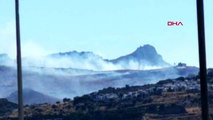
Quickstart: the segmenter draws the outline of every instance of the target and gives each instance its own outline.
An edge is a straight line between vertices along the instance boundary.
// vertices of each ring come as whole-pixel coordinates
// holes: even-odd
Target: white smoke
[[[30,67],[30,66],[37,67],[59,68],[69,68],[82,69],[98,71],[108,71],[113,70],[130,69],[139,70],[153,68],[153,66],[150,66],[142,65],[137,62],[133,61],[115,64],[103,60],[98,57],[94,56],[88,57],[84,59],[76,57],[76,58],[65,57],[57,58],[47,57],[47,55],[51,52],[35,42],[37,40],[22,40],[21,47],[22,54],[23,60],[23,66]],[[9,57],[13,59],[15,61],[12,63],[15,63],[16,55],[16,49],[15,28],[15,22],[13,22],[15,21],[9,22],[0,28],[0,53],[5,53],[9,55]]]
[[[134,61],[126,62],[122,62],[114,64],[114,63],[106,61],[102,59],[98,58],[82,58],[74,57],[76,58],[70,57],[55,57],[57,58],[51,57],[47,57],[48,56],[44,57],[34,57],[36,58],[30,57],[23,59],[23,65],[26,67],[35,67],[54,68],[68,68],[77,69],[88,70],[99,71],[103,71],[122,70],[127,70],[125,69],[132,70],[143,70],[156,69],[163,68],[160,66],[150,66],[145,64],[145,65],[142,64]]]
[[[0,53],[4,53],[8,54],[11,58],[15,58],[16,54],[16,46],[15,42],[16,44],[15,34],[16,36],[15,31],[15,21],[11,21],[3,25],[0,25]]]
[[[32,42],[36,40],[29,40],[27,41],[22,43],[21,47],[22,51],[22,57],[29,57],[35,59],[37,59],[48,54],[46,53],[49,52],[41,47],[41,46],[34,42]]]

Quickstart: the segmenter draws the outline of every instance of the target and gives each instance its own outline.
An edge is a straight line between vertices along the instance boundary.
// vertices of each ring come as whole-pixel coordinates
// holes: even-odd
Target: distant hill
[[[62,52],[49,55],[50,57],[54,57],[58,58],[63,57],[67,57],[75,59],[85,59],[85,60],[90,58],[103,59],[102,57],[97,55],[92,52],[86,52],[84,51],[80,52],[73,50],[75,51],[66,52]]]
[[[39,92],[35,91],[31,89],[25,89],[23,90],[24,100],[24,104],[33,104],[48,103],[52,104],[55,103],[57,101],[59,101],[59,99],[52,97],[49,96]],[[17,95],[17,91],[12,93],[7,97],[8,100],[12,102],[17,103],[18,98]]]
[[[138,47],[135,51],[130,54],[123,56],[122,56],[118,58],[110,61],[116,64],[131,64],[129,63],[134,62],[138,63],[139,67],[142,66],[163,66],[161,67],[169,66],[169,64],[163,60],[162,56],[159,54],[158,54],[156,50],[153,46],[149,45],[146,45]]]
[[[141,46],[129,54],[127,55],[118,56],[118,58],[114,59],[103,58],[102,56],[98,55],[95,53],[88,51],[84,51],[80,52],[75,50],[66,52],[62,52],[56,53],[41,57],[34,58],[26,57],[22,59],[23,61],[23,66],[34,67],[44,67],[65,68],[70,68],[77,69],[92,70],[99,71],[114,70],[131,69],[138,70],[142,70],[153,67],[158,67],[158,68],[171,66],[169,64],[163,60],[162,56],[158,53],[154,46],[150,45],[146,44],[148,45]],[[14,60],[10,59],[8,55],[6,54],[0,54],[0,65],[15,65],[16,63]]]
[[[181,76],[185,77],[189,75],[196,75],[199,70],[197,67],[185,66],[183,67],[172,67],[156,69],[148,70],[126,70],[104,71],[84,71],[73,69],[75,70],[69,69],[71,68],[66,69],[44,68],[37,68],[34,72],[32,68],[23,71],[23,76],[24,86],[27,86],[35,91],[39,91],[46,95],[53,96],[59,98],[68,97],[72,98],[73,97],[78,96],[99,90],[108,87],[123,87],[126,85],[142,85],[146,84],[155,83],[161,80],[171,78],[181,77]],[[16,86],[16,70],[9,67],[0,66],[0,95],[3,97],[7,97],[9,93],[13,92],[17,90]],[[77,75],[76,72],[82,73]]]
[[[54,96],[58,98],[68,97],[72,98],[76,96],[80,96],[86,94],[105,88],[110,87],[123,87],[126,85],[141,85],[155,83],[163,79],[174,78],[182,76],[184,77],[198,73],[198,67],[188,66],[183,63],[178,66],[170,66],[162,57],[153,46],[149,45],[145,45],[139,47],[128,55],[121,56],[116,59],[111,60],[103,58],[100,56],[92,52],[77,52],[79,51],[61,52],[57,53],[46,56],[35,58],[23,58],[23,77],[24,85],[33,90],[41,92],[45,96]],[[8,96],[8,94],[13,92],[17,90],[17,76],[16,67],[7,66],[2,65],[0,68],[0,97],[4,98]],[[8,55],[3,55],[1,56],[6,57]],[[46,98],[45,101],[50,102]]]
[[[72,68],[82,69],[101,70],[110,70],[129,69],[133,69],[142,70],[146,68],[147,67],[166,67],[171,66],[166,62],[165,62],[160,54],[159,55],[154,47],[155,46],[147,45],[146,45],[138,47],[135,51],[127,55],[121,56],[117,58],[112,60],[104,58],[92,52],[88,52],[82,51],[84,52],[73,51],[61,53],[62,52],[49,55],[49,58],[55,59],[52,61],[64,61],[64,63]],[[63,62],[61,65],[63,66]]]
[[[52,105],[48,104],[44,104],[25,106],[26,119],[42,119],[46,120],[53,119],[83,120],[175,120],[201,120],[200,95],[200,79],[198,75],[191,76],[185,77],[180,77],[173,79],[168,79],[160,81],[155,84],[150,84],[139,86],[131,86],[127,85],[124,87],[118,88],[110,87],[77,97],[73,99],[68,98],[64,98],[62,102],[58,102]],[[208,82],[208,88],[209,90],[208,94],[209,106],[213,105],[212,97],[213,99],[213,75],[212,77],[213,70],[209,69],[207,74]],[[213,107],[209,107],[209,112],[211,120],[213,117]],[[17,111],[10,114],[15,114],[17,118]]]

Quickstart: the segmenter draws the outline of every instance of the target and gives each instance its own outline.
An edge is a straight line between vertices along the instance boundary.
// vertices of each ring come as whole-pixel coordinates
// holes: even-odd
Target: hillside
[[[148,84],[157,82],[164,79],[171,78],[176,78],[181,76],[185,77],[189,75],[198,74],[198,68],[190,66],[180,67],[171,67],[158,69],[148,70],[126,70],[104,71],[88,71],[77,69],[79,70],[68,68],[69,69],[49,68],[24,68],[23,70],[23,74],[24,88],[25,86],[46,95],[53,96],[62,99],[65,97],[69,97],[72,98],[76,96],[80,96],[86,94],[97,91],[104,88],[111,87],[123,87],[127,84],[131,86]],[[16,69],[10,67],[0,66],[0,93],[1,97],[6,97],[17,90],[16,83]]]
[[[28,104],[28,105],[32,104],[36,104],[47,103],[51,104],[56,103],[54,102],[61,100],[44,94],[33,90],[31,89],[23,89],[23,94],[24,104]],[[12,93],[6,98],[10,101],[14,103],[18,103],[17,100],[18,100],[18,96],[17,91],[16,91]]]
[[[110,87],[85,95],[79,97],[75,97],[73,100],[66,98],[63,99],[63,102],[58,102],[53,105],[47,104],[33,105],[29,106],[25,106],[26,119],[32,120],[40,118],[44,119],[58,119],[81,120],[156,120],[160,119],[164,120],[171,120],[175,119],[182,120],[200,120],[201,111],[200,110],[200,95],[199,76],[191,76],[187,77],[181,77],[174,79],[169,79],[160,81],[155,84],[149,84],[141,86],[127,86],[120,88],[114,88]],[[209,94],[210,114],[213,119],[213,77],[212,75],[213,71],[209,69],[208,73],[209,89]],[[9,116],[14,118],[18,113],[14,112]]]
[[[1,117],[1,116],[11,114],[9,113],[13,112],[14,109],[17,109],[17,104],[10,102],[6,99],[0,98],[0,119]]]

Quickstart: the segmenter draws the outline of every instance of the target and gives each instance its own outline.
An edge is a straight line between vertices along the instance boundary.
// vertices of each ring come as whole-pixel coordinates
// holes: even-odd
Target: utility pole
[[[206,59],[206,55],[205,38],[205,32],[204,15],[204,5],[203,0],[197,0],[197,16],[198,34],[198,39],[199,51],[199,55],[200,73],[200,78],[201,96],[201,101],[202,119],[205,120],[209,120],[208,103],[208,95],[207,80],[207,76]]]
[[[19,13],[19,0],[15,0],[15,10],[16,26],[16,47],[17,51],[16,49],[17,53],[17,77],[18,93],[18,114],[19,120],[24,120],[23,107],[23,95],[22,80],[22,69],[21,54],[21,45],[20,32],[20,28]]]

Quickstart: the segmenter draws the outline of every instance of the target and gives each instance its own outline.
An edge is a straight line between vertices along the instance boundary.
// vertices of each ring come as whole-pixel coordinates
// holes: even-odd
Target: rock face
[[[156,50],[153,46],[149,45],[144,45],[139,47],[133,52],[132,53],[125,56],[120,57],[116,59],[112,60],[112,62],[117,64],[120,63],[127,63],[136,62],[144,66],[169,66],[169,64],[163,60],[162,56],[159,54],[158,54]]]
[[[33,104],[48,103],[52,104],[55,103],[57,101],[59,101],[59,99],[52,97],[49,96],[38,92],[31,89],[25,89],[23,90],[24,100],[24,104]],[[8,100],[12,102],[17,103],[18,98],[17,95],[17,91],[12,93],[7,97]]]

